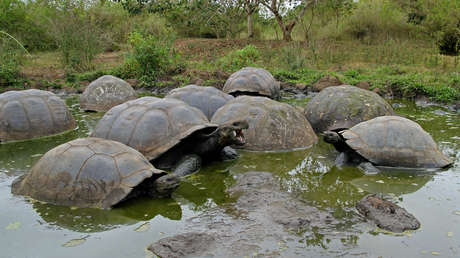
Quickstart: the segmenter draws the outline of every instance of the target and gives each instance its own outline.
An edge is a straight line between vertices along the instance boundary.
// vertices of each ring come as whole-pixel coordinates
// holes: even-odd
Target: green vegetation
[[[125,79],[137,79],[140,86],[181,85],[201,79],[204,83],[222,85],[225,76],[247,65],[268,68],[281,82],[312,84],[324,75],[335,75],[345,83],[354,84],[365,81],[382,92],[406,97],[424,95],[443,102],[459,101],[460,39],[460,0],[333,0],[294,2],[292,9],[282,5],[276,10],[270,7],[271,0],[253,1],[202,0],[198,1],[100,0],[5,0],[0,2],[0,29],[20,43],[0,34],[0,87],[61,86],[79,87],[103,74],[109,73]],[[31,52],[31,57],[25,55],[21,45]],[[249,21],[252,25],[249,33],[248,28]]]

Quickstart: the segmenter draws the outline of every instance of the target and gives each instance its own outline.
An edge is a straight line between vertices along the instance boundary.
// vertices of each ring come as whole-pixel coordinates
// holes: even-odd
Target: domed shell
[[[280,99],[280,85],[271,74],[271,73],[262,68],[246,67],[232,74],[226,82],[223,89],[224,92],[235,96],[240,95],[254,95],[265,96],[274,99]]]
[[[87,87],[83,93],[80,98],[80,105],[81,109],[88,111],[95,111],[104,112],[115,106],[136,98],[137,94],[129,84],[123,80],[118,78],[111,75],[105,75],[90,83]]]
[[[164,175],[163,171],[155,169],[141,153],[123,144],[113,141],[96,138],[81,138],[60,145],[47,152],[31,169],[28,173],[13,181],[12,190],[14,194],[26,195],[38,200],[60,205],[83,207],[109,208],[122,200],[138,185],[147,178],[154,176],[158,177]]]
[[[304,111],[305,115],[315,131],[318,133],[329,130],[345,129],[353,126],[361,122],[380,116],[391,115],[395,114],[391,106],[382,98],[376,93],[348,85],[339,86],[326,88],[308,102]]]
[[[216,112],[210,122],[217,124],[223,124],[235,120],[247,119],[250,128],[245,131],[246,144],[242,147],[249,150],[264,151],[288,150],[308,147],[317,142],[317,137],[306,118],[304,116],[301,111],[287,104],[278,102],[265,97],[240,96],[235,99],[230,101]]]
[[[166,98],[173,98],[181,100],[185,102],[191,106],[195,107],[201,110],[206,116],[210,120],[217,109],[226,104],[230,100],[234,98],[234,97],[219,90],[213,87],[208,87],[193,85],[189,85],[181,88],[176,88],[169,92]]]
[[[159,156],[177,144],[195,131],[207,128],[217,128],[217,125],[212,125],[203,113],[198,109],[190,106],[182,101],[170,98],[161,99],[153,97],[143,97],[114,107],[107,112],[98,123],[90,136],[118,141],[127,145],[141,152],[147,159],[152,160]]]
[[[51,92],[33,89],[21,91],[10,91],[0,94],[0,141],[2,142],[29,139],[34,138],[53,135],[67,131],[76,127],[75,120],[65,104],[60,98]]]
[[[382,166],[423,168],[440,168],[448,166],[453,162],[440,152],[437,145],[429,134],[418,124],[408,119],[396,116],[381,116],[358,124],[348,130],[345,130],[342,134],[347,144],[361,155],[373,163]]]

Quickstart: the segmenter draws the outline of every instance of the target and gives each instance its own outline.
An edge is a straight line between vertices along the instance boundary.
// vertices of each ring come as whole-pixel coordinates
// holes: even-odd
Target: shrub
[[[219,59],[218,62],[223,69],[231,71],[236,71],[244,67],[251,66],[255,66],[255,64],[260,57],[260,53],[258,49],[254,46],[249,44],[242,49],[237,50],[229,53],[225,56]]]
[[[61,55],[63,64],[69,69],[79,71],[85,71],[93,68],[92,61],[96,55],[103,50],[102,32],[96,22],[86,10],[82,2],[66,2],[61,6],[61,10],[57,9],[50,19],[51,27],[53,35]]]
[[[45,50],[55,48],[55,45],[51,36],[48,32],[46,26],[40,23],[39,15],[40,16],[43,10],[39,4],[18,0],[2,0],[0,3],[0,30],[7,32],[22,42],[27,49],[32,50]]]
[[[426,17],[423,21],[422,24],[426,32],[432,36],[436,41],[441,54],[454,55],[458,55],[460,52],[460,1],[456,0],[423,0],[422,3],[425,11],[427,12]]]
[[[170,38],[161,38],[151,35],[144,35],[138,32],[133,32],[129,38],[129,42],[131,46],[131,51],[124,64],[124,65],[118,70],[126,75],[136,76],[143,82],[148,84],[154,81],[157,77],[165,74],[174,73],[181,69],[179,62],[179,56],[172,48],[172,44],[173,40]]]
[[[368,39],[372,40],[381,39],[386,39],[394,37],[405,37],[413,29],[413,25],[407,23],[407,19],[406,15],[397,4],[389,0],[361,0],[357,5],[352,14],[345,19],[343,31],[359,39]]]
[[[7,35],[0,31],[0,86],[12,86],[21,82],[20,75],[20,66],[24,59],[24,50],[18,44],[15,40],[11,38]]]

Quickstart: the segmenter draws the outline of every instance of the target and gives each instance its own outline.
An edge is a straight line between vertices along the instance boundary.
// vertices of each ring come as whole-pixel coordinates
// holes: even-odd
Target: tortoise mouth
[[[236,129],[234,132],[235,145],[241,146],[245,144],[246,142],[244,134],[242,129]]]

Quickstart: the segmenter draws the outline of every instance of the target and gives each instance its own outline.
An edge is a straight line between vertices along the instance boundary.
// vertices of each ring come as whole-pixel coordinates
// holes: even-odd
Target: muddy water
[[[268,241],[261,246],[261,250],[269,250],[272,255],[288,257],[297,256],[315,256],[412,257],[426,257],[437,255],[444,257],[460,257],[460,115],[436,106],[418,107],[412,102],[392,101],[397,113],[417,121],[431,134],[443,152],[455,160],[455,166],[445,171],[420,170],[415,172],[395,169],[373,176],[366,176],[358,169],[351,167],[336,167],[333,162],[337,154],[332,147],[322,142],[309,149],[290,152],[272,153],[241,152],[241,157],[238,161],[213,164],[187,179],[171,199],[160,200],[140,199],[123,204],[109,211],[61,207],[37,202],[21,196],[12,196],[10,186],[14,178],[26,172],[39,157],[53,147],[75,138],[87,136],[101,115],[94,113],[81,113],[75,99],[67,99],[68,104],[79,123],[78,129],[67,134],[36,140],[0,145],[0,257],[142,257],[146,255],[145,247],[162,238],[187,231],[192,218],[204,216],[235,201],[228,193],[227,189],[234,185],[237,176],[249,171],[270,171],[279,182],[283,191],[298,199],[330,213],[341,222],[329,235],[318,231],[298,232],[283,232],[284,242],[273,243]],[[419,230],[400,235],[389,234],[377,229],[370,224],[356,221],[355,203],[366,194],[375,192],[383,193],[413,214],[420,220],[422,226]],[[216,213],[214,220],[228,216],[224,213]],[[257,255],[251,252],[241,256]],[[297,105],[305,104],[296,100]]]

